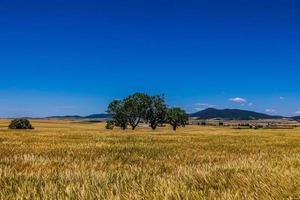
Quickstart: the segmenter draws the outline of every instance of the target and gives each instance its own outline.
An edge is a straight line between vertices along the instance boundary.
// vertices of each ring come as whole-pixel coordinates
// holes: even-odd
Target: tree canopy
[[[154,130],[156,129],[158,125],[163,123],[166,121],[167,113],[167,105],[166,107],[164,96],[156,95],[158,96],[152,96],[151,99],[150,107],[148,109],[146,116],[146,121],[149,122],[151,128]]]
[[[142,120],[149,124],[149,125],[154,131],[158,126],[159,124],[170,123],[174,131],[180,126],[184,126],[188,120],[188,116],[185,111],[179,108],[172,108],[168,109],[163,95],[150,96],[144,93],[136,93],[129,96],[122,100],[114,100],[109,104],[107,112],[114,115],[112,121],[109,121],[109,127],[117,126],[125,130],[129,124],[134,131],[139,124],[140,124]]]
[[[145,119],[146,117],[147,112],[150,107],[151,103],[151,98],[149,95],[142,93],[136,93],[132,95],[131,95],[124,99],[124,108],[126,111],[127,116],[129,124],[130,124],[133,130],[137,127],[141,120],[141,119]]]
[[[111,114],[114,114],[113,121],[116,126],[118,126],[124,130],[127,128],[128,124],[128,119],[127,112],[124,106],[124,102],[120,100],[114,100],[109,104],[107,112]]]
[[[180,108],[176,107],[175,108],[171,108],[167,110],[167,122],[172,126],[174,131],[176,131],[176,130],[179,126],[183,126],[183,127],[187,124],[188,120],[188,116],[186,112]]]

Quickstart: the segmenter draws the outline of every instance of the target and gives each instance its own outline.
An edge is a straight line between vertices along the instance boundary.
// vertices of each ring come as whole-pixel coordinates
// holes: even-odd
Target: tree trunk
[[[177,125],[173,125],[173,131],[176,131],[177,127]]]
[[[156,130],[156,126],[154,125],[155,126],[151,126],[152,130]]]
[[[139,117],[136,122],[134,122],[131,124],[132,128],[132,130],[136,130],[135,129],[138,125],[140,122],[141,118]]]
[[[152,124],[150,125],[153,131],[154,130],[156,129],[158,124],[154,123],[150,123]]]

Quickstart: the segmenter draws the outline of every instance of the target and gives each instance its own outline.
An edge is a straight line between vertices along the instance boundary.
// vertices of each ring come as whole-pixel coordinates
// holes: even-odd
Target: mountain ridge
[[[271,115],[266,114],[253,111],[237,109],[222,109],[208,108],[194,113],[189,114],[190,117],[194,117],[200,119],[210,119],[215,118],[232,119],[241,120],[262,119],[271,119],[288,118],[300,121],[300,116],[288,117],[281,116]],[[93,114],[85,116],[75,115],[55,116],[45,117],[45,119],[83,119],[81,120],[88,119],[111,119],[113,116],[113,114],[99,113],[101,114]]]
[[[300,116],[295,116],[290,118],[292,118],[292,119],[300,121],[298,120],[300,120]]]
[[[114,116],[111,114],[102,113],[100,114],[93,114],[85,116],[76,115],[72,115],[58,116],[54,116],[44,117],[47,119],[110,119]]]
[[[209,119],[216,118],[231,119],[242,120],[261,119],[268,119],[285,118],[282,116],[275,116],[257,112],[245,110],[237,109],[223,109],[207,108],[207,109],[194,113],[190,114],[190,117],[195,117],[199,119]]]

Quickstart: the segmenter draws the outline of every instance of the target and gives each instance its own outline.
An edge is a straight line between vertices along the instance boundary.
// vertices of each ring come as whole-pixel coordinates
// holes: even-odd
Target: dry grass
[[[300,129],[286,130],[235,130],[227,128],[220,128],[189,126],[174,133],[168,128],[162,128],[155,132],[147,129],[139,129],[135,131],[105,130],[103,124],[39,120],[32,120],[36,129],[31,131],[13,131],[7,129],[8,120],[0,120],[0,199],[166,199],[300,199]]]

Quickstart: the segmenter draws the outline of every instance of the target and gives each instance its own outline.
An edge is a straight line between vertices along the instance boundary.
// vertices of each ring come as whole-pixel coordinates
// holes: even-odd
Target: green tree
[[[158,125],[165,122],[167,115],[167,105],[166,107],[164,96],[159,96],[152,96],[151,99],[150,106],[147,111],[146,116],[146,120],[150,125],[150,127],[154,130],[156,129]]]
[[[187,124],[188,120],[188,116],[186,112],[180,108],[174,107],[176,108],[171,108],[167,110],[167,122],[172,126],[174,131],[176,131],[176,130],[179,126],[183,126],[183,127]]]
[[[124,131],[127,128],[128,124],[128,117],[124,104],[124,102],[120,100],[114,100],[109,104],[107,112],[111,114],[114,114],[113,120],[115,125],[123,129]]]
[[[150,106],[151,101],[151,97],[149,95],[142,93],[136,93],[132,95],[131,95],[124,99],[124,106],[127,116],[128,122],[131,126],[133,131],[135,129],[141,121],[141,119],[145,119],[147,112]]]

